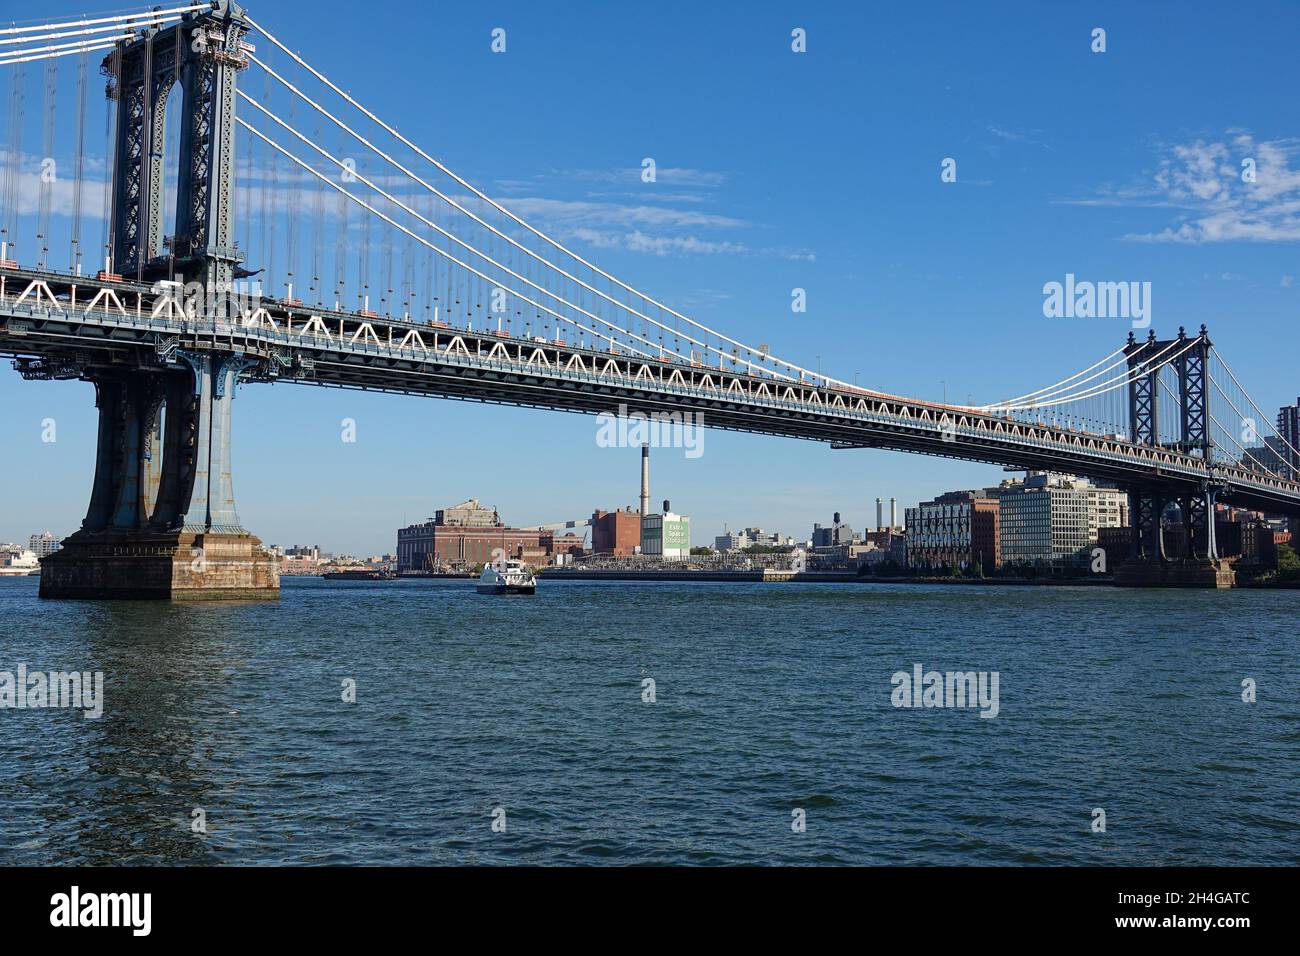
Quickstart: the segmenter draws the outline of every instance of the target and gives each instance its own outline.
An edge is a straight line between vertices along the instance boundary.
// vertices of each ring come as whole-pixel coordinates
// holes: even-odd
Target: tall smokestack
[[[890,497],[890,530],[897,529],[898,525],[897,518],[897,501],[896,497]]]
[[[883,530],[883,501],[881,497],[877,497],[875,501],[876,505],[876,530],[879,531]]]
[[[649,443],[643,443],[641,447],[641,475],[640,508],[641,517],[643,521],[649,513]]]

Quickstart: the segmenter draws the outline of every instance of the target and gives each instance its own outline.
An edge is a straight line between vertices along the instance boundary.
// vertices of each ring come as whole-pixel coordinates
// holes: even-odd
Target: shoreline
[[[766,572],[760,569],[745,571],[661,571],[639,570],[598,570],[566,571],[548,570],[538,573],[542,581],[580,580],[690,582],[801,583],[908,584],[1004,585],[1023,586],[1114,586],[1113,578],[1109,576],[1072,579],[1003,577],[969,578],[935,577],[890,577],[860,576],[851,572]]]

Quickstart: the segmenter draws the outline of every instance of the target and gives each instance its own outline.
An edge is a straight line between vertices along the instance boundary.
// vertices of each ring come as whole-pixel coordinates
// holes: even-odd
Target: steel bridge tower
[[[230,453],[232,403],[240,377],[256,374],[263,360],[235,352],[218,340],[214,319],[229,303],[240,255],[234,243],[235,91],[237,74],[246,64],[243,41],[248,25],[240,6],[222,0],[212,10],[189,14],[166,29],[152,27],[115,49],[103,63],[108,96],[116,106],[117,127],[112,179],[109,257],[102,277],[143,280],[176,296],[196,331],[139,351],[132,365],[81,363],[75,372],[95,386],[99,420],[97,456],[90,503],[82,527],[42,563],[42,597],[204,598],[275,597],[279,589],[279,566],[242,525],[234,507]],[[169,97],[181,95],[179,156],[166,156],[165,116]],[[164,235],[164,171],[174,161],[178,186],[173,234]]]
[[[1212,476],[1214,447],[1209,422],[1209,357],[1212,344],[1203,324],[1197,337],[1191,340],[1182,327],[1176,340],[1159,341],[1152,330],[1145,341],[1138,341],[1131,331],[1125,350],[1129,372],[1128,400],[1133,442],[1146,445],[1169,447],[1203,458]],[[1230,582],[1233,573],[1219,563],[1215,541],[1215,502],[1220,488],[1212,478],[1203,483],[1200,493],[1171,498],[1156,480],[1130,488],[1129,507],[1133,549],[1131,559],[1116,570],[1116,584],[1180,584],[1203,586],[1212,578],[1212,584],[1222,586],[1221,578]],[[1177,377],[1178,441],[1161,441],[1159,359],[1168,353],[1177,357],[1171,363]],[[1164,510],[1176,500],[1181,514],[1184,538],[1175,560],[1170,557],[1163,527]]]

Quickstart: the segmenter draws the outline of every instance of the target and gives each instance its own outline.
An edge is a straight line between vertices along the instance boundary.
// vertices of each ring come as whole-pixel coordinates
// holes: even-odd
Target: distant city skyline
[[[1270,413],[1300,393],[1294,359],[1300,154],[1285,78],[1296,73],[1291,37],[1267,27],[1287,6],[1267,3],[1174,23],[1162,9],[1114,4],[1085,11],[1029,4],[1000,19],[993,48],[985,12],[955,3],[911,11],[836,5],[810,12],[774,2],[649,16],[635,6],[563,12],[520,4],[439,7],[422,28],[387,33],[384,71],[366,70],[338,24],[352,8],[326,0],[306,19],[284,3],[249,3],[259,20],[290,35],[309,61],[333,64],[333,78],[508,207],[559,235],[597,263],[698,318],[851,382],[921,398],[984,402],[1050,381],[1119,346],[1131,325],[1124,319],[1045,318],[1043,286],[1071,274],[1085,280],[1151,283],[1144,307],[1162,336],[1205,323]],[[573,519],[637,503],[637,449],[600,448],[593,417],[296,386],[248,385],[235,401],[234,489],[242,521],[268,544],[317,543],[333,553],[381,554],[395,549],[396,529],[470,496],[495,505],[513,526]],[[694,543],[754,524],[800,538],[839,510],[854,527],[872,527],[876,496],[910,506],[953,489],[990,486],[1006,475],[997,467],[709,430],[703,456],[660,448],[652,460],[651,495],[691,518]],[[93,388],[82,382],[25,382],[6,368],[0,371],[0,440],[9,466],[0,471],[0,540],[25,541],[34,530],[75,531],[89,499],[96,429]],[[404,5],[377,0],[366,8],[375,26],[410,25]],[[38,170],[39,114],[30,98],[25,149]],[[1245,190],[1240,162],[1254,159],[1262,188]],[[509,53],[490,53],[490,30],[509,30]],[[1107,29],[1107,52],[1090,52],[1092,29]],[[806,29],[807,53],[791,52],[790,31]],[[644,158],[657,161],[657,182],[641,181]],[[806,291],[807,312],[791,312],[793,289]],[[340,440],[343,420],[356,422],[356,442]],[[956,181],[942,181],[945,159],[955,159]],[[55,229],[67,230],[67,210],[56,205]]]

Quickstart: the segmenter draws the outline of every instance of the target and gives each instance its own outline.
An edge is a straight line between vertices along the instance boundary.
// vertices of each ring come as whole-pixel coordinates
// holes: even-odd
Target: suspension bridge
[[[698,414],[711,427],[1087,476],[1128,490],[1135,553],[1116,573],[1122,584],[1222,585],[1229,574],[1216,551],[1213,514],[1217,503],[1300,516],[1300,451],[1275,431],[1205,330],[1127,338],[1111,354],[1051,385],[984,405],[935,403],[858,387],[731,337],[610,274],[448,168],[229,0],[152,11],[0,27],[0,73],[9,85],[0,210],[0,349],[27,380],[76,379],[93,383],[99,414],[97,458],[83,527],[42,563],[41,594],[48,597],[215,597],[272,595],[278,591],[278,568],[236,512],[231,469],[232,405],[239,384],[280,381],[586,413]],[[1161,517],[1176,502],[1187,541],[1171,561]],[[49,171],[59,139],[71,140],[72,177]],[[96,76],[106,92],[102,134],[87,113]],[[22,146],[32,116],[40,120],[41,154],[33,159]],[[102,135],[103,161],[90,141]]]

